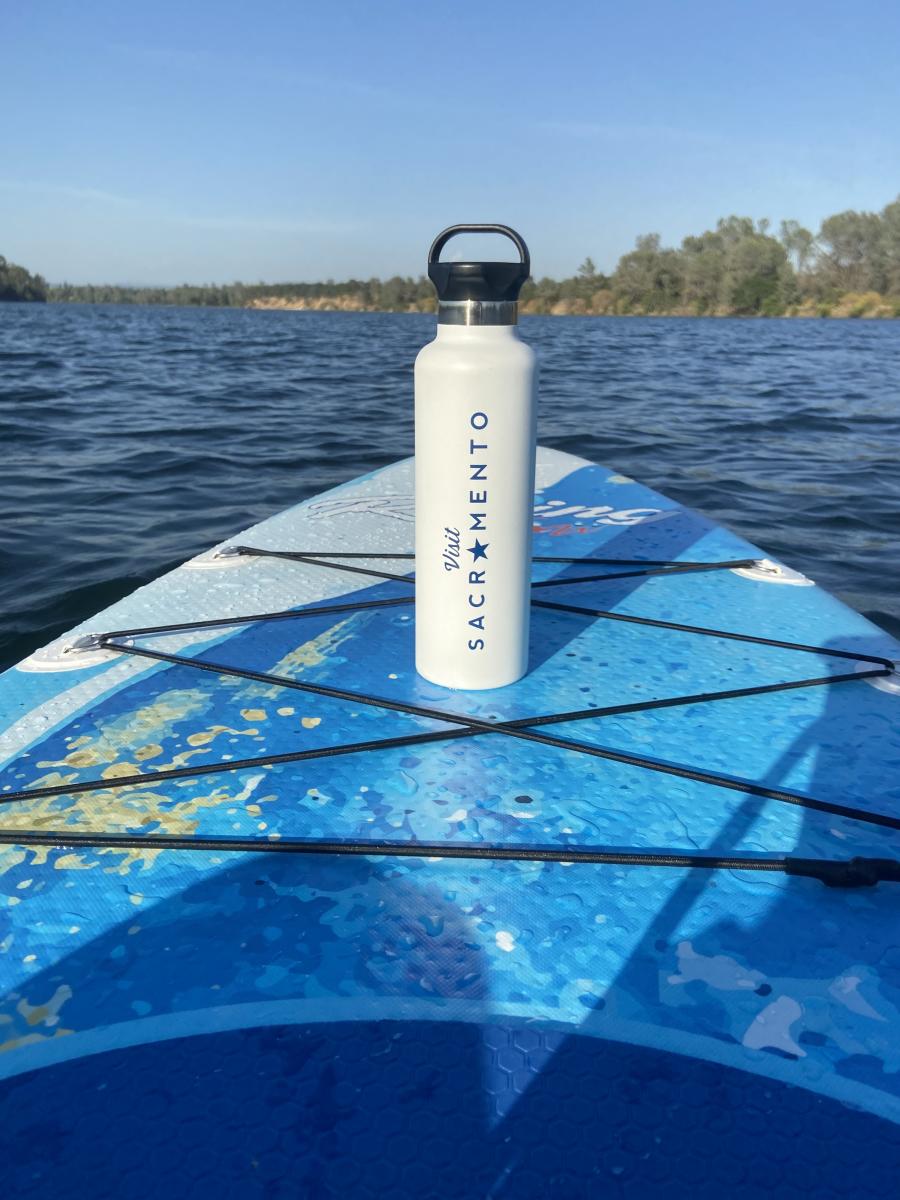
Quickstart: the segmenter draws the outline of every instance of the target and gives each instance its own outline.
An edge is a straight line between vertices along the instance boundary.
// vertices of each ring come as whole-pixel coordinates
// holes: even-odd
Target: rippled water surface
[[[432,316],[0,304],[0,664],[7,665],[139,585],[241,528],[314,493],[412,452],[412,365],[416,352],[433,334]],[[606,463],[723,522],[814,578],[886,628],[900,634],[900,422],[900,322],[525,318],[520,331],[539,351],[542,369],[540,441]]]

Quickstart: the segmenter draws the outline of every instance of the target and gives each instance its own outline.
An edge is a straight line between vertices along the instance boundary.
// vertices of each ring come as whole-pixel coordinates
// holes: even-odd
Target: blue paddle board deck
[[[412,462],[401,462],[279,514],[142,589],[0,677],[0,1119],[5,1187],[16,1197],[353,1197],[844,1196],[895,1191],[900,1159],[900,889],[891,881],[847,889],[783,870],[785,863],[900,860],[900,687],[889,667],[900,648],[886,633],[742,539],[627,478],[567,454],[539,450],[531,673],[513,687],[478,694],[447,691],[416,676],[413,661]],[[858,867],[831,882],[864,883]],[[661,564],[732,564],[681,571]]]

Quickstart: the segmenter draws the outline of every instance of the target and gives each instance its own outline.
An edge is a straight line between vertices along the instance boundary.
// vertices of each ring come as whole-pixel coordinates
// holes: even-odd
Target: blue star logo
[[[473,562],[478,560],[487,558],[486,552],[488,548],[489,544],[482,544],[477,538],[473,546],[466,549],[473,555]]]

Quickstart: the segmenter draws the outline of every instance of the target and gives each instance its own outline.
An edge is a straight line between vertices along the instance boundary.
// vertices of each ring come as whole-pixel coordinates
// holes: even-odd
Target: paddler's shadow
[[[808,720],[776,756],[766,773],[753,781],[766,787],[862,810],[900,815],[900,779],[872,769],[871,762],[884,759],[886,719],[861,717],[860,708],[867,699],[877,703],[872,681],[861,679],[836,683],[811,690],[823,698],[819,714]],[[805,877],[780,875],[771,890],[771,902],[756,909],[764,914],[749,921],[738,915],[691,933],[689,954],[727,955],[746,969],[748,980],[759,975],[761,997],[769,996],[774,989],[763,978],[789,976],[821,956],[822,929],[818,922],[797,923],[798,902],[820,912],[840,907],[846,920],[848,899],[855,894]],[[798,858],[845,860],[855,856],[900,858],[900,834],[847,817],[795,806],[784,801],[744,794],[730,810],[714,840],[698,850],[717,856],[761,852]],[[678,956],[685,925],[697,926],[693,914],[716,879],[709,871],[689,871],[657,913],[611,989],[650,995],[658,990],[658,979],[667,962],[678,976]],[[884,656],[888,638],[853,637],[834,643],[832,648]],[[772,728],[759,727],[759,735],[777,738],[780,705],[789,704],[790,692],[771,697]],[[783,816],[783,837],[758,833],[760,822],[768,812]],[[827,660],[831,672],[845,674],[870,664],[834,658]],[[771,1048],[789,1055],[796,1052],[789,1037]],[[820,674],[824,658],[802,655],[815,665],[810,674]],[[734,706],[737,717],[742,700],[722,702]],[[850,955],[862,955],[862,945]]]
[[[689,1134],[689,1145],[702,1148],[705,1169],[727,1159],[729,1178],[746,1180],[766,1157],[761,1127],[750,1137],[718,1141],[717,1131],[741,1126],[745,1112],[726,1113],[726,1097],[746,1095],[754,1077],[702,1062],[704,1045],[712,1046],[711,1063],[727,1062],[731,1045],[737,1067],[747,1067],[739,1052],[748,1048],[779,1064],[823,1054],[822,1070],[895,1093],[885,1021],[900,1022],[900,972],[888,962],[896,944],[896,925],[871,922],[853,893],[804,877],[741,875],[696,869],[682,874],[584,1023],[594,1037],[567,1036],[492,1137],[509,1147],[511,1169],[493,1196],[512,1199],[520,1195],[523,1176],[515,1161],[528,1150],[521,1133],[552,1113],[560,1091],[596,1037],[604,1048],[594,1060],[602,1072],[604,1054],[611,1060],[610,1092],[634,1105],[633,1113],[615,1113],[619,1129],[629,1129],[632,1146],[622,1195],[669,1196],[678,1148],[660,1149],[661,1138],[645,1136],[644,1122],[656,1119],[642,1092],[668,1079],[670,1118],[680,1129],[684,1099],[709,1093],[709,1103],[722,1109],[710,1115],[707,1135]],[[900,780],[866,768],[870,756],[883,761],[887,715],[867,721],[859,715],[871,684],[862,678],[821,687],[822,708],[778,753],[758,784],[871,811],[900,815]],[[711,843],[685,845],[673,829],[672,846],[718,856],[765,851],[800,858],[846,859],[855,855],[900,858],[900,834],[841,817],[743,794]],[[856,1195],[858,1163],[838,1154],[823,1168],[836,1195]],[[650,1036],[645,1054],[630,1059],[631,1087],[620,1084],[622,1049],[634,1037],[639,1050],[642,1029]],[[884,655],[886,638],[843,639],[835,648]],[[767,811],[784,806],[790,817],[782,823],[784,843],[774,845],[776,827],[758,828]],[[796,1113],[785,1100],[785,1120],[794,1127],[800,1150],[805,1102],[801,1095]],[[761,1063],[760,1106],[781,1103]],[[782,1166],[746,1194],[763,1197],[778,1187]],[[733,915],[704,924],[702,914],[715,894],[717,912],[733,904]],[[769,896],[744,906],[743,883],[766,887]],[[657,1177],[633,1175],[642,1147],[649,1170],[659,1157]],[[895,884],[883,883],[877,900],[896,908]],[[835,674],[853,670],[853,664],[829,660]],[[672,1058],[664,1051],[678,1046],[683,1033],[687,1050]],[[870,1045],[882,1045],[881,1057],[865,1050],[868,1031]],[[772,698],[773,737],[777,728],[777,696]],[[825,1141],[815,1149],[825,1163]],[[691,814],[680,814],[689,832]]]

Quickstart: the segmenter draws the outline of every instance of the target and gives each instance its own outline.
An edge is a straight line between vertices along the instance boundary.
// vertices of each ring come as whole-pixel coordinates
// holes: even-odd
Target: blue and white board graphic
[[[534,553],[543,559],[615,558],[621,567],[536,561],[535,581],[623,575],[535,590],[532,642],[531,673],[509,689],[467,694],[443,690],[414,674],[411,583],[262,554],[205,554],[129,597],[0,677],[0,965],[0,1138],[5,1190],[15,1197],[391,1197],[846,1196],[895,1192],[900,1159],[900,888],[889,882],[849,889],[779,872],[577,862],[580,847],[753,859],[900,860],[900,685],[877,660],[900,660],[896,642],[810,582],[734,535],[631,480],[567,454],[539,451]],[[374,555],[341,564],[410,576],[413,539],[412,463],[404,461],[286,511],[231,541],[263,551]],[[280,853],[278,842],[513,847],[520,859],[458,859],[430,850],[417,856]],[[599,708],[616,713],[531,727],[604,756],[482,727]],[[122,636],[104,648],[94,635],[312,608],[313,615]],[[816,678],[834,682],[647,709],[642,703]],[[642,573],[627,560],[745,563],[712,571]],[[699,634],[679,624],[850,653],[848,657]],[[227,770],[228,763],[310,751],[310,757]],[[350,753],[314,753],[389,738],[398,744]],[[528,861],[532,847],[554,850],[564,861]],[[882,825],[842,815],[841,807],[888,818]],[[474,718],[474,729],[423,712]],[[773,797],[780,794],[820,801],[816,809]]]

